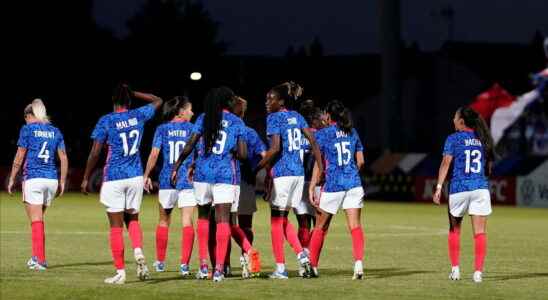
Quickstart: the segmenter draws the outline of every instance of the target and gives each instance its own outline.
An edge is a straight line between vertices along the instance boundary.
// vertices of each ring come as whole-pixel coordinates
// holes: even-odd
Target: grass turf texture
[[[168,271],[164,273],[153,273],[151,281],[141,282],[136,278],[129,238],[125,234],[128,280],[124,286],[110,286],[103,284],[103,279],[114,274],[108,243],[108,223],[103,207],[98,201],[98,195],[68,194],[56,200],[46,216],[46,252],[50,268],[44,272],[27,270],[26,261],[30,255],[30,229],[19,195],[11,197],[2,192],[0,200],[0,299],[123,299],[208,299],[258,299],[283,297],[287,299],[337,298],[352,299],[374,298],[393,299],[548,299],[548,214],[546,209],[535,209],[496,207],[488,222],[488,251],[483,284],[474,284],[471,280],[473,268],[473,242],[469,218],[465,219],[461,240],[461,282],[448,281],[449,266],[446,242],[446,207],[422,204],[367,202],[362,216],[366,235],[365,281],[351,281],[353,263],[350,237],[347,231],[343,212],[339,213],[332,223],[320,262],[320,278],[307,280],[296,277],[297,261],[289,246],[285,250],[290,279],[285,281],[260,278],[243,281],[240,277],[237,246],[233,242],[232,261],[234,277],[220,283],[190,279],[181,279],[177,271],[180,252],[180,213],[175,211],[171,226],[167,262]],[[264,276],[273,269],[273,257],[271,253],[268,206],[259,200],[259,211],[254,217],[255,244],[262,254]],[[144,250],[150,270],[156,254],[154,232],[157,220],[156,196],[146,196],[142,205],[141,222],[144,232]],[[191,266],[193,273],[197,268],[197,251],[195,242]],[[292,214],[291,221],[296,227],[296,222]]]

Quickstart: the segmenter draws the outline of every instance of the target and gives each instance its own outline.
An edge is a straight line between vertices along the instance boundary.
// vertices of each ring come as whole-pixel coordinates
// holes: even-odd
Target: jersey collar
[[[189,121],[182,118],[178,118],[176,117],[170,122],[175,123],[180,123],[187,122]]]

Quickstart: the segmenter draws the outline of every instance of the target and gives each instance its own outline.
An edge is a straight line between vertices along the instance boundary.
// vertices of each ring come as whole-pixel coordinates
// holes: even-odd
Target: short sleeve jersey
[[[218,137],[210,151],[206,151],[203,135],[197,145],[197,157],[195,165],[194,181],[208,183],[220,183],[236,185],[240,182],[239,174],[237,171],[237,162],[234,156],[236,150],[238,138],[243,138],[245,131],[245,124],[239,117],[227,111],[223,111],[223,115],[221,123],[221,129]],[[201,114],[196,121],[193,133],[203,134],[203,129],[204,114]]]
[[[269,114],[267,118],[267,135],[270,141],[273,135],[279,135],[281,144],[280,147],[280,154],[277,161],[274,164],[272,168],[272,175],[274,178],[288,176],[304,176],[304,172],[303,163],[301,158],[302,140],[304,135],[302,130],[309,127],[306,121],[299,113],[293,111],[283,110],[278,112]]]
[[[346,191],[356,187],[361,186],[361,181],[356,163],[356,153],[364,151],[361,141],[355,129],[352,129],[351,133],[346,133],[335,125],[332,125],[320,130],[316,134],[316,139],[325,163],[325,172],[326,176],[323,188],[324,192],[335,192]]]
[[[254,170],[262,158],[261,153],[266,152],[266,147],[263,141],[258,134],[253,128],[247,127],[245,129],[245,139],[247,146],[248,160],[252,168]]]
[[[485,169],[486,161],[484,148],[474,132],[466,131],[460,131],[453,134],[449,135],[444,144],[443,155],[449,155],[453,157],[453,169],[449,192],[450,194],[481,189],[488,189],[488,181],[485,175]]]
[[[100,118],[95,128],[92,133],[91,138],[96,141],[107,144],[108,148],[107,158],[103,174],[103,181],[110,181],[119,180],[142,176],[143,173],[139,149],[144,131],[144,124],[154,116],[155,110],[153,104],[149,104],[136,109],[110,113]]]
[[[158,126],[155,132],[152,147],[161,150],[163,163],[159,176],[160,189],[171,189],[173,188],[170,183],[170,178],[172,167],[179,157],[188,141],[190,140],[194,126],[192,123],[185,121],[172,121]],[[177,182],[175,188],[179,190],[192,188],[192,184],[188,179],[187,173],[191,163],[192,165],[194,150],[181,165],[178,171]]]
[[[24,180],[35,178],[58,179],[58,172],[56,164],[57,150],[64,150],[65,148],[63,136],[59,129],[47,123],[40,123],[36,122],[25,125],[21,128],[17,146],[27,149],[26,158],[23,168],[23,172]]]
[[[304,136],[302,138],[301,159],[303,163],[305,175],[305,181],[310,181],[312,176],[314,164],[315,162],[314,156],[312,152],[311,145],[308,139]],[[315,135],[317,131],[316,129],[310,128],[311,132]]]

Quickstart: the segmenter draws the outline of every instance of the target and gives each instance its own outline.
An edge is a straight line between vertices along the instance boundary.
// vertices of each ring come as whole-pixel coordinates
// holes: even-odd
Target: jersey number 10
[[[169,141],[169,162],[170,164],[174,164],[177,159],[179,158],[180,152],[185,146],[185,142],[183,141]]]
[[[466,160],[465,169],[465,173],[471,173],[469,172],[475,173],[479,173],[481,170],[481,151],[477,150],[465,150]]]

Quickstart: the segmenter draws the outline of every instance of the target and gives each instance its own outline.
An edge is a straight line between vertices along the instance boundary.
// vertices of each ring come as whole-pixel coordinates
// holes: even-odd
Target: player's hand
[[[59,181],[57,192],[57,197],[59,197],[63,196],[65,188],[65,182],[63,181]]]
[[[170,182],[173,188],[174,186],[175,188],[177,181],[177,171],[172,171],[170,178]]]
[[[265,201],[269,202],[271,201],[273,186],[273,181],[272,177],[268,175],[268,172],[266,177],[265,175],[264,181]]]
[[[87,179],[83,179],[83,180],[80,187],[81,187],[81,192],[85,195],[89,194],[88,193],[88,181]]]
[[[441,191],[441,189],[436,189],[436,190],[433,197],[433,201],[436,205],[440,205]]]
[[[15,183],[13,178],[9,178],[8,187],[7,185],[7,190],[9,195],[13,195],[13,194],[12,190]]]
[[[153,189],[153,186],[152,181],[150,177],[146,177],[144,181],[144,190],[148,193],[150,194]]]

